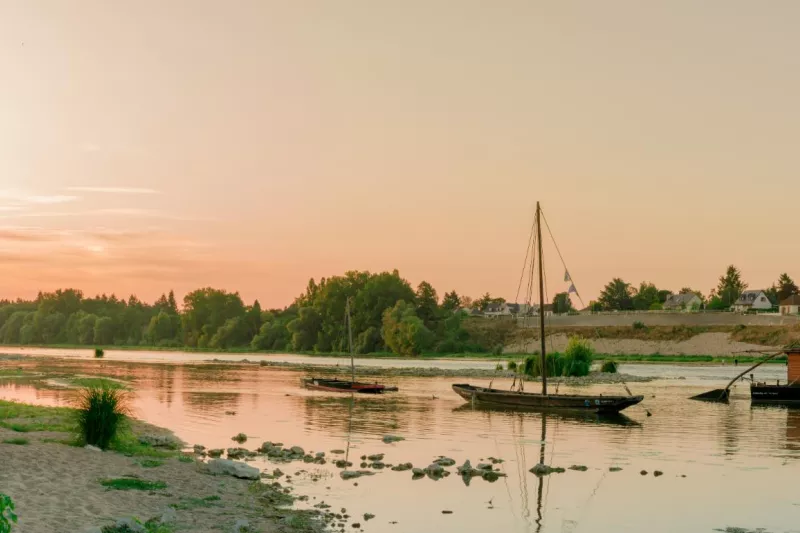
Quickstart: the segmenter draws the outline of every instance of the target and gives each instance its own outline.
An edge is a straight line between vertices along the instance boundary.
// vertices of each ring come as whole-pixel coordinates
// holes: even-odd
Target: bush
[[[511,360],[507,362],[507,369],[510,371],[517,371],[517,364],[515,361],[511,361]]]
[[[498,372],[503,370],[503,366],[502,363],[497,363],[496,366],[495,370],[498,371]]]
[[[647,329],[644,323],[640,321],[634,321],[632,326],[634,330],[642,330]]]
[[[88,387],[80,391],[78,401],[78,426],[80,434],[86,444],[93,445],[105,450],[116,435],[119,428],[129,413],[129,395],[123,390],[104,386],[100,387]]]
[[[588,340],[575,337],[571,337],[569,341],[564,354],[563,371],[561,375],[568,376],[585,376],[589,374],[591,366],[595,353]]]
[[[606,373],[617,373],[618,369],[618,365],[616,361],[608,360],[609,361],[604,361],[601,367],[601,372]]]
[[[97,358],[103,358],[104,356],[104,350],[101,348],[95,348],[94,352],[94,356]]]
[[[10,533],[12,525],[17,523],[17,516],[14,512],[15,507],[11,498],[4,494],[0,493],[0,533]]]

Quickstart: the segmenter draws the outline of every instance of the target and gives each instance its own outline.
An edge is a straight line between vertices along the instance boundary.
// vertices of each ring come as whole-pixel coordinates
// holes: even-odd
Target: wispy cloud
[[[44,195],[31,193],[26,191],[16,190],[0,190],[0,200],[8,201],[15,205],[10,206],[20,208],[23,204],[57,204],[66,203],[78,200],[80,197],[73,195]]]
[[[160,194],[160,191],[148,188],[124,187],[104,187],[82,186],[77,187],[68,187],[67,190],[75,192],[103,193],[116,194]]]

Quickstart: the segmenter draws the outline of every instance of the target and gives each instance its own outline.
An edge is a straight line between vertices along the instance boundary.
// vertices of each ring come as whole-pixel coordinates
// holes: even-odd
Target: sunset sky
[[[800,179],[800,1],[502,1],[462,0],[214,1],[2,0],[0,8],[0,298],[27,297],[62,286],[151,299],[172,288],[179,295],[203,285],[239,291],[248,303],[256,298],[269,307],[288,305],[310,279],[354,270],[397,270],[414,284],[427,279],[442,293],[450,289],[478,298],[484,292],[514,300],[536,200],[540,200],[580,293],[587,304],[613,276],[675,290],[688,285],[707,294],[729,263],[737,265],[752,288],[768,287],[784,270],[799,280]],[[567,288],[553,248],[547,250],[550,295]]]

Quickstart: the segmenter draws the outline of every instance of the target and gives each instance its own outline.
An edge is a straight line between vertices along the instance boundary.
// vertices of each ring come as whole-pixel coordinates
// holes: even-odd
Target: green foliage
[[[17,437],[17,438],[6,439],[2,441],[4,444],[17,445],[28,445],[30,441],[26,438]]]
[[[507,363],[507,369],[510,371],[517,371],[517,362],[512,360],[509,360]]]
[[[423,322],[416,314],[413,305],[399,300],[392,309],[387,309],[384,313],[382,333],[385,343],[394,353],[404,355],[418,355],[430,346],[433,340],[433,336]]]
[[[546,357],[547,372],[548,376],[560,376],[564,377],[585,376],[589,374],[594,355],[594,351],[588,341],[575,337],[571,337],[564,353],[548,353]],[[534,377],[541,376],[541,356],[534,355],[526,357],[522,371],[526,375]]]
[[[601,372],[606,373],[617,373],[618,369],[618,365],[616,361],[612,360],[608,360],[603,362],[601,366]]]
[[[163,489],[167,487],[167,483],[160,481],[149,481],[136,478],[112,478],[99,480],[101,485],[110,489],[119,490],[142,490],[147,491]]]
[[[459,309],[461,305],[461,301],[459,296],[454,289],[454,291],[445,294],[442,300],[441,306],[441,310],[445,313],[452,313]]]
[[[103,349],[98,347],[94,349],[94,354],[95,358],[103,358],[104,356],[104,351]]]
[[[145,533],[174,533],[175,529],[171,524],[162,524],[158,516],[143,523],[135,518],[132,519],[134,523],[141,527]],[[139,528],[133,529],[128,524],[124,524],[119,526],[115,525],[111,526],[105,526],[101,529],[101,533],[133,533]]]
[[[633,291],[630,285],[619,278],[615,278],[604,287],[600,295],[598,302],[604,310],[630,310],[634,308],[633,299]]]
[[[497,362],[495,370],[497,371],[501,371],[503,370],[503,366],[502,363]]]
[[[777,291],[776,295],[777,299],[777,303],[779,303],[790,296],[800,293],[800,290],[791,277],[786,273],[781,273],[777,283]]]
[[[572,302],[570,298],[569,293],[565,292],[561,292],[563,293],[558,293],[554,296],[552,304],[553,306],[553,312],[556,314],[564,314],[574,310]]]
[[[15,507],[13,500],[8,496],[0,492],[0,533],[10,533],[13,524],[17,523],[18,518],[14,511]]]
[[[423,281],[418,286],[416,293],[417,316],[422,320],[426,327],[430,329],[435,329],[439,314],[438,301],[438,296],[434,288],[427,282]]]
[[[654,304],[660,304],[659,291],[655,285],[651,283],[643,281],[640,285],[638,290],[635,291],[635,295],[633,297],[633,308],[637,310],[648,310]]]
[[[189,510],[197,508],[207,508],[219,505],[215,502],[221,501],[220,497],[216,495],[212,495],[204,498],[188,497],[182,500],[181,502],[169,505],[176,510]]]
[[[647,329],[647,327],[643,322],[639,321],[634,321],[631,327],[635,330],[643,330]]]
[[[165,463],[161,460],[155,459],[144,459],[139,462],[139,464],[144,468],[156,468],[161,466]]]
[[[719,278],[719,282],[716,291],[716,295],[723,304],[725,308],[730,307],[738,299],[741,294],[748,286],[741,278],[741,272],[733,265],[728,266],[724,275]]]
[[[663,310],[663,304],[660,302],[654,302],[650,305],[649,309],[654,311]]]
[[[80,391],[78,399],[78,412],[77,421],[80,434],[87,444],[93,445],[105,450],[114,438],[129,412],[129,401],[127,393],[123,390],[105,387],[88,387]]]

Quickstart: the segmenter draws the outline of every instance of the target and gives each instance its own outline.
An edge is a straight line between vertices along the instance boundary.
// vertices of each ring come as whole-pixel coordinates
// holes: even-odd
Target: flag
[[[568,271],[565,270],[564,278],[564,282],[570,282],[572,281],[570,276],[568,272]]]
[[[572,282],[568,290],[568,295],[569,293],[573,293],[577,294],[577,291],[575,286]]]

